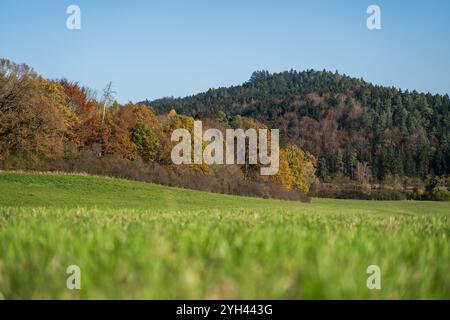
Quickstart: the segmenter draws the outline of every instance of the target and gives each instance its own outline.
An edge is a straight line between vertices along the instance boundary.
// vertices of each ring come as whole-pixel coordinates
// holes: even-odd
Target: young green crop
[[[0,173],[0,296],[7,299],[22,298],[101,298],[213,299],[220,298],[270,299],[341,298],[450,298],[450,221],[450,203],[396,201],[394,202],[314,199],[310,204],[238,197],[171,188],[124,180],[72,175]],[[81,270],[81,290],[68,290],[66,286],[66,267],[77,264]],[[368,265],[380,265],[382,290],[369,290],[366,285]]]

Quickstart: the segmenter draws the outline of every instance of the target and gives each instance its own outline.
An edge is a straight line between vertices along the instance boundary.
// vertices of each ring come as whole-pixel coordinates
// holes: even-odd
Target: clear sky
[[[184,96],[204,91],[212,87],[240,84],[248,79],[253,71],[262,69],[276,72],[292,69],[325,69],[363,78],[373,83],[435,93],[450,93],[450,1],[446,0],[370,0],[313,1],[263,0],[141,0],[115,1],[97,0],[0,0],[0,57],[26,63],[47,78],[68,78],[99,91],[111,80],[120,102],[159,98],[165,96]],[[366,26],[367,8],[372,3],[381,7],[382,30],[369,31]],[[66,9],[71,3],[81,7],[81,30],[67,30],[66,25]]]

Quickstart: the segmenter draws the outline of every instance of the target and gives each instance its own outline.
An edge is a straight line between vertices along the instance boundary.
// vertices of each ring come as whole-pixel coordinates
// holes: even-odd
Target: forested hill
[[[152,106],[157,113],[166,113],[175,108],[178,113],[193,116],[200,119],[212,118],[234,127],[238,127],[242,117],[251,117],[281,130],[283,144],[294,143],[319,157],[318,171],[319,177],[326,178],[341,174],[355,178],[355,175],[371,175],[375,178],[382,180],[389,176],[412,177],[424,178],[428,175],[448,175],[450,171],[450,100],[448,96],[426,94],[373,85],[362,80],[326,71],[308,71],[300,72],[292,71],[273,74],[263,71],[254,72],[249,81],[241,85],[228,88],[211,89],[206,92],[183,98],[167,98],[144,103]]]

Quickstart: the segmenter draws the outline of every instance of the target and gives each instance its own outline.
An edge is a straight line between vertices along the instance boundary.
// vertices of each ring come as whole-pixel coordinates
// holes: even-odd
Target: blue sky
[[[0,0],[0,57],[26,63],[47,78],[68,78],[99,91],[112,80],[119,102],[137,101],[168,96],[184,96],[204,91],[209,88],[239,84],[247,80],[253,71],[262,69],[274,72],[292,69],[325,69],[340,72],[378,84],[435,93],[450,93],[450,1],[444,0],[427,1],[333,0],[298,1],[278,0],[174,1],[130,0],[126,1],[86,0]],[[81,7],[82,29],[70,31],[66,27],[66,7],[75,3]],[[367,8],[371,4],[380,5],[382,17],[382,30],[369,31],[366,26]]]

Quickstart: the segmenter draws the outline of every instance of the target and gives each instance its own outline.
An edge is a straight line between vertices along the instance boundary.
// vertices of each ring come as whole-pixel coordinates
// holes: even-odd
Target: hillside
[[[219,193],[308,202],[311,196],[386,200],[450,200],[450,97],[412,92],[403,92],[393,88],[385,88],[336,73],[310,71],[300,72],[292,71],[274,74],[262,71],[254,73],[249,81],[240,86],[216,89],[193,96],[179,99],[164,99],[142,104],[128,103],[123,105],[114,101],[110,86],[106,88],[103,97],[93,95],[92,90],[72,81],[45,79],[28,66],[0,58],[0,170],[18,170],[83,172]],[[193,130],[195,118],[203,120],[203,129],[216,128],[224,132],[228,128],[256,129],[277,128],[281,130],[281,145],[279,155],[279,169],[274,176],[262,176],[257,164],[208,165],[204,163],[192,165],[174,165],[171,154],[176,143],[170,140],[175,129]]]
[[[367,82],[336,73],[310,70],[302,72],[292,71],[272,74],[265,71],[255,72],[247,83],[229,88],[212,89],[200,94],[178,99],[169,98],[143,102],[159,113],[166,113],[173,108],[179,113],[196,117],[201,119],[208,118],[214,119],[231,126],[239,126],[240,117],[252,117],[274,128],[280,128],[284,144],[293,143],[319,157],[318,175],[324,180],[337,175],[343,175],[356,179],[365,179],[368,174],[372,179],[383,180],[391,176],[424,178],[428,175],[450,175],[450,100],[448,96],[426,94],[373,85]]]
[[[397,298],[448,299],[450,284],[448,265],[450,254],[448,243],[450,204],[442,202],[323,200],[314,199],[311,204],[246,198],[179,189],[117,179],[65,174],[22,174],[1,172],[0,177],[0,298],[13,299],[226,299],[334,299]],[[378,264],[382,272],[382,290],[367,290],[367,266]],[[81,271],[81,290],[69,291],[66,287],[68,265],[78,265]]]
[[[169,187],[148,183],[121,179],[100,177],[86,175],[41,173],[40,174],[4,172],[0,172],[0,207],[27,207],[106,208],[114,209],[123,208],[136,208],[152,210],[169,210],[173,211],[190,209],[195,210],[219,208],[224,209],[242,208],[240,209],[260,208],[269,206],[287,208],[298,208],[298,203],[286,201],[270,201],[256,198],[240,197]]]
[[[137,209],[173,211],[202,210],[218,209],[223,210],[232,210],[236,209],[249,210],[269,209],[274,211],[291,210],[310,213],[325,212],[330,213],[356,213],[360,212],[380,214],[425,214],[450,212],[450,203],[443,202],[395,201],[375,201],[315,199],[309,204],[290,201],[270,200],[251,197],[242,197],[170,187],[148,183],[121,179],[80,174],[52,173],[20,173],[0,171],[0,207],[15,207],[28,208],[35,207],[58,208],[93,208],[114,209],[133,208]]]

